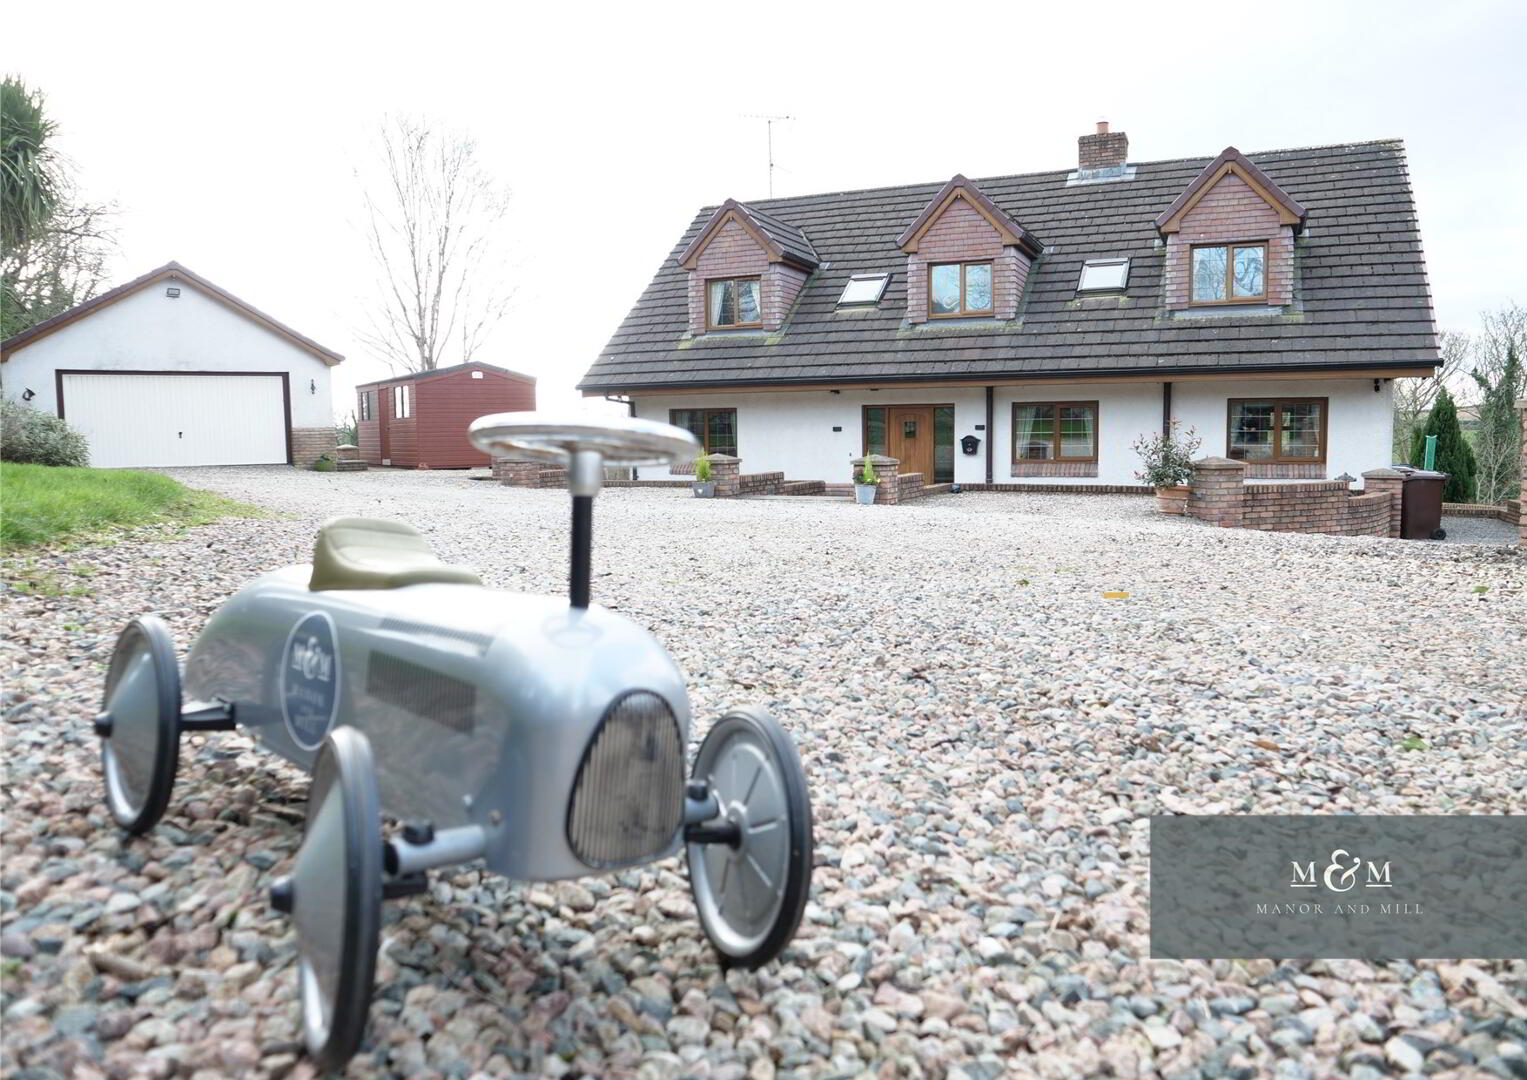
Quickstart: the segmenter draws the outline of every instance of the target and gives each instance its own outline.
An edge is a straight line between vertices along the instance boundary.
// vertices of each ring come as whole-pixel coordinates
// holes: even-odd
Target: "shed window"
[[[861,274],[852,276],[846,285],[838,301],[838,306],[869,304],[877,304],[881,298],[889,281],[890,274]]]
[[[670,409],[670,424],[690,431],[700,443],[704,454],[719,453],[737,457],[737,421],[735,408],[721,409]]]
[[[1243,244],[1198,246],[1192,248],[1192,302],[1196,304],[1239,303],[1266,299],[1265,271],[1267,247],[1265,243]]]
[[[1050,461],[1073,462],[1096,462],[1098,402],[1026,402],[1013,405],[1013,460],[1017,462]]]
[[[359,392],[359,402],[358,419],[365,421],[377,419],[377,390],[368,390]]]
[[[1129,259],[1112,259],[1110,260],[1089,260],[1084,263],[1078,285],[1078,291],[1113,291],[1126,289],[1129,269]]]
[[[990,315],[993,311],[992,266],[990,262],[971,263],[935,264],[929,268],[929,312],[932,317],[952,317],[966,315]]]
[[[394,417],[399,419],[411,417],[411,387],[404,385],[393,387]]]
[[[757,327],[762,325],[761,306],[761,279],[751,278],[709,281],[708,325],[712,328],[728,328]]]
[[[1324,462],[1328,398],[1297,398],[1293,399],[1229,399],[1228,456],[1233,459],[1254,462]]]

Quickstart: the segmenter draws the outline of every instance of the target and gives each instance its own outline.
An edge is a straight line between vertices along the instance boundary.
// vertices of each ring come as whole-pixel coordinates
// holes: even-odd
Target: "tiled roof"
[[[1165,248],[1154,222],[1213,159],[1208,157],[1136,164],[1133,180],[1067,185],[1067,170],[973,180],[1002,211],[1043,239],[1047,247],[1030,274],[1016,321],[906,323],[905,257],[896,240],[942,187],[937,183],[779,199],[749,205],[753,214],[786,223],[808,235],[820,261],[781,331],[687,334],[687,277],[677,258],[712,218],[715,207],[702,209],[579,386],[605,394],[640,388],[992,379],[1044,376],[1426,366],[1437,360],[1434,324],[1416,216],[1400,140],[1253,153],[1247,156],[1308,212],[1297,242],[1295,303],[1281,314],[1173,315],[1162,306],[1161,277]],[[1076,288],[1084,260],[1113,257],[1131,258],[1127,293],[1079,298]],[[836,302],[851,274],[876,272],[894,275],[878,307],[837,310]]]

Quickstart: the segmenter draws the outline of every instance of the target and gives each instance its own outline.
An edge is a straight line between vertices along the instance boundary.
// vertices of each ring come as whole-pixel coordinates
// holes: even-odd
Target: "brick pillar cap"
[[[884,465],[899,465],[901,460],[877,454],[872,454],[865,457],[860,457],[852,459],[852,464],[863,464],[866,460],[877,466]]]
[[[1395,469],[1387,467],[1383,467],[1366,471],[1360,475],[1365,479],[1403,479],[1405,474]]]
[[[1515,405],[1517,409],[1523,410],[1527,410],[1527,397],[1516,399]]]
[[[360,448],[357,445],[349,443],[343,443],[345,444],[340,444],[335,448],[338,450],[356,450]]]
[[[1244,462],[1217,456],[1208,456],[1192,462],[1195,469],[1239,469],[1244,470],[1246,466]]]
[[[740,462],[740,458],[720,453],[713,453],[705,456],[710,462],[718,464],[736,463]]]

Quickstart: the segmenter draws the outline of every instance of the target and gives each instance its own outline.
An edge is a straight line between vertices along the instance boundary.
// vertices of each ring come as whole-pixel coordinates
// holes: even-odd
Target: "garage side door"
[[[287,462],[286,415],[282,378],[278,375],[162,375],[101,372],[62,375],[62,402],[65,419],[88,438],[92,466],[105,468],[253,464],[279,464]]]

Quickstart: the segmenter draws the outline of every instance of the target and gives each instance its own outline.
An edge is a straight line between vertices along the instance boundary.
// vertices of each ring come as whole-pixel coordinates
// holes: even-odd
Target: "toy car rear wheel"
[[[757,968],[775,958],[792,939],[800,922],[808,895],[812,863],[812,823],[804,773],[793,741],[770,713],[760,707],[739,708],[722,717],[709,732],[697,755],[693,776],[705,781],[718,802],[723,820],[736,826],[737,843],[689,843],[687,849],[690,881],[703,929],[726,967]]]
[[[167,807],[177,772],[181,707],[181,684],[173,644],[166,623],[151,615],[130,620],[119,636],[108,667],[102,711],[95,724],[102,743],[102,763],[107,807],[117,824],[132,835],[142,834],[158,822]]]
[[[338,1069],[357,1051],[364,1033],[374,987],[382,895],[381,815],[373,756],[366,736],[352,727],[339,727],[326,737],[315,763],[304,838],[291,875],[276,884],[272,899],[292,914],[298,936],[298,978],[305,1044],[321,1070]]]

